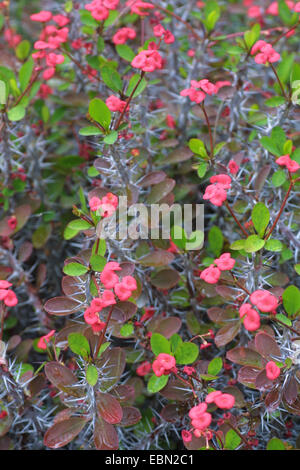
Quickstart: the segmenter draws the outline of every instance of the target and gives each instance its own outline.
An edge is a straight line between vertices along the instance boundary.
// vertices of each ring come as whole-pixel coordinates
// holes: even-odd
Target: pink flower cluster
[[[125,276],[120,280],[119,276],[114,272],[122,270],[118,262],[108,262],[101,273],[100,280],[104,287],[103,291],[99,295],[99,297],[93,299],[90,306],[84,311],[84,318],[86,322],[91,325],[94,332],[101,332],[105,326],[105,322],[101,321],[99,317],[99,314],[103,308],[116,304],[115,293],[121,301],[128,300],[130,297],[133,291],[137,289],[137,284],[135,279],[131,276]],[[114,289],[114,293],[111,289]]]
[[[18,34],[16,34],[15,30],[11,28],[6,28],[4,32],[4,38],[5,40],[11,48],[13,48],[17,46],[21,41],[22,40],[22,36]]]
[[[175,40],[175,38],[171,31],[165,29],[161,24],[157,24],[153,29],[155,37],[163,38],[163,39],[166,44],[170,44],[174,42]]]
[[[136,33],[134,29],[129,27],[124,27],[120,29],[114,34],[114,35],[112,39],[113,43],[117,45],[118,44],[125,44],[128,39],[133,39],[136,37]]]
[[[168,354],[164,353],[160,353],[154,361],[152,365],[152,370],[153,368],[154,373],[157,377],[161,377],[163,375],[168,375],[171,371],[171,370],[175,368],[176,364],[176,361],[174,357]]]
[[[163,65],[163,61],[161,56],[156,48],[156,43],[150,43],[147,50],[143,50],[132,60],[131,64],[134,68],[138,68],[144,72],[152,72],[158,69],[162,69]]]
[[[279,377],[280,373],[280,369],[276,364],[274,361],[269,361],[266,365],[266,374],[269,380],[275,380]]]
[[[277,1],[273,1],[269,6],[265,12],[274,16],[278,16],[279,12],[278,2]],[[287,0],[285,3],[290,9],[296,12],[300,13],[300,2],[294,3],[293,1]]]
[[[207,268],[203,270],[200,276],[200,279],[202,279],[206,282],[212,284],[213,284],[217,283],[221,275],[221,271],[230,270],[234,267],[235,263],[235,260],[231,257],[230,253],[224,253],[218,258],[214,260],[215,266],[212,264]]]
[[[18,304],[18,300],[15,293],[11,290],[7,290],[13,285],[11,283],[5,280],[0,280],[0,301],[3,301],[6,306],[11,307],[12,307]]]
[[[198,104],[205,100],[206,94],[211,95],[217,93],[221,87],[227,86],[231,86],[231,82],[227,81],[219,81],[214,84],[207,79],[203,79],[199,81],[191,80],[191,84],[190,88],[185,89],[180,92],[180,96],[189,96],[190,100]]]
[[[52,337],[53,337],[56,331],[55,330],[51,330],[47,335],[41,337],[38,342],[37,345],[37,347],[43,350],[45,350],[47,349],[47,345],[51,338]]]
[[[106,104],[109,109],[114,112],[123,112],[124,109],[126,105],[126,101],[124,101],[113,95],[110,95],[106,100]],[[129,110],[129,106],[128,105],[127,110]]]
[[[110,217],[115,211],[118,205],[118,197],[112,193],[108,193],[101,199],[95,196],[90,199],[89,201],[89,205],[91,209],[91,211],[96,212],[94,211],[100,210],[101,212],[101,216],[104,217]]]
[[[215,391],[210,393],[206,397],[205,402],[202,402],[192,408],[189,412],[189,416],[191,420],[192,430],[195,437],[206,435],[207,429],[210,425],[212,420],[211,414],[207,412],[207,405],[213,403],[220,409],[229,409],[233,407],[235,403],[235,398],[233,395],[219,391]],[[185,442],[189,442],[192,437],[190,432],[187,430],[183,437]]]
[[[215,175],[210,178],[211,185],[207,186],[207,187],[203,196],[203,200],[210,200],[211,203],[217,206],[221,206],[226,199],[227,198],[227,194],[226,190],[231,188],[231,177],[225,174],[218,174],[220,175]]]
[[[48,80],[54,76],[56,65],[63,63],[65,58],[63,54],[57,54],[52,51],[58,48],[67,41],[69,30],[69,28],[65,27],[70,21],[65,15],[57,15],[53,16],[51,12],[47,11],[42,11],[38,13],[30,16],[31,20],[38,22],[45,23],[52,20],[59,26],[49,25],[45,26],[40,35],[39,40],[35,42],[34,46],[37,51],[31,55],[37,61],[44,59],[47,67],[43,73],[43,79]]]
[[[150,13],[144,10],[150,9],[154,9],[154,7],[151,3],[142,1],[143,0],[129,0],[126,2],[126,6],[129,6],[131,9],[131,14],[136,14],[140,16],[148,16],[149,14]]]
[[[85,4],[85,9],[91,12],[91,14],[94,19],[98,21],[103,21],[107,19],[111,10],[115,10],[119,4],[119,0],[93,0],[92,2],[86,5]]]
[[[300,169],[300,165],[295,161],[290,158],[289,154],[287,154],[279,157],[276,161],[277,164],[281,166],[284,166],[292,173],[296,172]]]
[[[273,49],[272,45],[262,40],[258,40],[253,46],[251,50],[251,55],[255,55],[256,54],[255,58],[255,62],[258,64],[274,63],[280,60],[280,54]]]

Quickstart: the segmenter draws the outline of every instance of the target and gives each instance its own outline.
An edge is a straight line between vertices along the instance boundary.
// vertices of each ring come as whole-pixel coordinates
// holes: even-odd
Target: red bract
[[[276,297],[265,290],[256,290],[256,291],[252,293],[250,297],[250,301],[260,310],[263,312],[272,312],[272,311],[277,309],[278,305],[278,302]]]
[[[274,361],[269,361],[266,366],[266,374],[269,380],[275,380],[279,377],[280,373],[280,369],[276,364]]]

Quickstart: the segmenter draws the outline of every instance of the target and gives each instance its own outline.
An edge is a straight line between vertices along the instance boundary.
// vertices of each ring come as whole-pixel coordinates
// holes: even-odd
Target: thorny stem
[[[112,305],[109,312],[107,319],[106,324],[101,334],[97,348],[96,352],[94,356],[94,359],[97,359],[98,357],[99,351],[103,343],[105,336],[105,334],[107,330],[108,324],[110,320],[112,313],[113,309],[113,305]]]
[[[126,105],[125,105],[123,110],[119,117],[117,122],[114,128],[116,130],[118,130],[119,127],[126,112],[133,97],[135,92],[137,89],[143,78],[145,74],[146,73],[142,71],[141,75],[136,85],[132,91],[126,102]]]
[[[72,62],[74,62],[77,67],[81,70],[84,75],[86,75],[86,70],[84,66],[76,59],[64,48],[60,48],[61,51],[67,55]],[[99,82],[101,82],[101,80],[97,75],[92,78],[94,78]]]
[[[290,32],[294,30],[298,27],[300,23],[300,18],[298,22],[298,23],[292,27],[288,30],[284,32],[276,39],[272,42],[272,46],[274,46],[281,38],[285,36]]]
[[[210,157],[212,161],[214,157],[214,151],[213,138],[212,134],[211,127],[207,113],[205,109],[204,103],[201,103],[200,106],[204,114],[206,122],[208,128],[210,143]]]
[[[171,16],[186,26],[186,28],[190,30],[194,37],[200,41],[203,41],[203,38],[199,36],[192,26],[187,22],[173,12],[153,2],[152,3],[153,5],[160,10],[167,14]]]
[[[248,234],[236,217],[234,213],[230,207],[226,199],[225,201],[225,205],[234,219],[237,224],[245,236],[248,237]]]
[[[284,90],[283,85],[281,81],[275,68],[272,63],[269,63],[269,64],[271,67],[275,75],[279,85],[281,89],[281,91],[283,95],[287,100],[288,98]]]
[[[290,184],[287,192],[281,206],[276,218],[271,228],[267,234],[266,233],[265,240],[266,240],[269,238],[275,228],[280,217],[283,211],[288,198],[292,188],[293,188],[295,182],[291,179],[291,175],[289,173],[290,179]]]
[[[240,288],[246,293],[250,296],[251,294],[243,285],[239,283],[233,273],[230,270],[230,273],[233,278],[236,285]]]
[[[5,307],[2,301],[1,303],[1,324],[0,337],[0,341],[2,340],[4,327],[5,310]]]
[[[299,331],[298,331],[295,329],[287,325],[287,324],[282,322],[282,321],[275,317],[271,316],[270,317],[271,320],[280,324],[294,333],[298,335],[299,335]]]
[[[37,79],[40,72],[41,71],[37,71],[32,77],[29,83],[25,89],[13,105],[13,107],[17,106],[22,99],[27,93],[30,90]]]

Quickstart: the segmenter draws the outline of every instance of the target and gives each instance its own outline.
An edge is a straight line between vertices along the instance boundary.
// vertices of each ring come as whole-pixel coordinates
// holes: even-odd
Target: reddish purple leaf
[[[101,419],[97,419],[95,423],[94,434],[94,444],[98,450],[118,450],[119,444],[118,435],[113,425],[107,423]]]
[[[125,406],[127,407],[123,407],[123,416],[121,422],[118,424],[121,426],[132,426],[136,424],[140,421],[142,417],[140,411],[136,408],[132,406]]]
[[[259,353],[248,348],[242,347],[237,347],[227,352],[226,357],[230,361],[240,365],[254,366],[253,367],[261,369],[264,367],[262,361],[262,359]]]
[[[219,348],[224,346],[232,341],[238,333],[240,329],[240,321],[234,321],[223,327],[217,332],[215,339],[215,343]]]
[[[122,408],[117,399],[112,396],[113,395],[108,394],[98,393],[96,399],[98,412],[103,419],[108,423],[112,424],[116,424],[120,422],[122,418],[123,414]]]
[[[276,357],[279,359],[281,356],[281,352],[276,342],[276,340],[266,333],[264,332],[260,332],[256,334],[255,339],[255,347],[258,352],[267,360],[270,360],[275,358]]]
[[[66,420],[57,423],[50,427],[45,434],[44,438],[44,442],[45,446],[55,449],[62,447],[66,445],[72,441],[80,432],[84,427],[87,421],[85,418],[79,417],[73,417]]]
[[[52,315],[63,316],[69,315],[77,311],[82,308],[85,308],[85,305],[77,301],[67,297],[62,296],[60,297],[55,297],[49,300],[45,303],[44,308],[47,312]]]

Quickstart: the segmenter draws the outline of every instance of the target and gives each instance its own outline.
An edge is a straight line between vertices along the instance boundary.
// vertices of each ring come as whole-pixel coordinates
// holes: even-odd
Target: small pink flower
[[[53,20],[61,27],[65,26],[71,21],[66,16],[59,14],[54,16],[53,15]]]
[[[154,36],[155,35],[157,37],[162,37],[164,34],[166,30],[165,29],[161,24],[158,24],[153,27]]]
[[[113,270],[107,269],[106,270],[105,267],[100,276],[100,279],[102,283],[105,287],[107,289],[111,289],[115,287],[119,282],[119,277],[115,274]]]
[[[216,397],[214,401],[217,406],[222,409],[229,409],[233,407],[235,403],[235,398],[233,395],[225,393],[222,393],[222,394]]]
[[[131,290],[127,289],[125,285],[121,283],[116,283],[114,287],[115,292],[118,297],[121,301],[125,301],[129,299],[131,296]]]
[[[104,308],[108,306],[116,304],[115,296],[114,295],[112,291],[108,290],[104,290],[103,294],[102,295],[102,303]]]
[[[46,62],[49,67],[54,66],[58,64],[59,64],[63,63],[65,58],[64,57],[62,54],[49,53],[46,58]]]
[[[190,431],[186,430],[182,430],[181,433],[182,438],[183,442],[191,442],[192,438],[192,433]]]
[[[136,14],[140,16],[148,16],[149,14],[150,13],[145,10],[152,9],[155,7],[151,3],[142,1],[143,0],[129,0],[126,2],[126,6],[129,6],[131,9],[131,14]]]
[[[101,204],[101,200],[97,197],[92,197],[89,201],[89,205],[91,209],[92,212],[96,211],[100,208]]]
[[[269,380],[274,380],[278,378],[280,374],[280,369],[276,364],[274,361],[269,361],[266,365],[266,374]]]
[[[190,409],[189,413],[189,417],[192,419],[197,419],[205,413],[207,409],[207,404],[205,403],[200,403],[200,404]]]
[[[157,50],[151,49],[147,49],[149,50],[143,50],[132,60],[131,65],[135,68],[141,69],[142,71],[147,72],[152,72],[157,69],[162,69],[163,65],[163,63],[162,58]]]
[[[30,17],[30,18],[32,21],[41,22],[47,22],[51,20],[52,18],[52,13],[49,11],[40,11],[39,13],[33,14]]]
[[[295,161],[290,158],[289,154],[288,154],[280,156],[277,160],[276,158],[276,163],[281,166],[286,166],[287,169],[292,173],[296,172],[300,169],[300,165]]]
[[[126,276],[122,278],[122,283],[126,289],[133,291],[137,289],[137,284],[135,278],[131,276]]]
[[[183,371],[185,373],[189,376],[190,376],[196,372],[195,368],[190,366],[184,366]]]
[[[256,331],[259,327],[260,329],[260,318],[259,313],[255,310],[251,308],[247,307],[251,304],[244,304],[240,309],[240,314],[241,318],[244,318],[244,327],[249,331]]]
[[[258,18],[262,16],[262,9],[258,6],[251,6],[248,10],[248,14],[249,18]]]
[[[164,353],[160,353],[154,361],[152,365],[153,370],[155,374],[159,377],[165,374],[165,373],[169,373],[171,369],[173,369],[176,365],[176,361],[174,357],[168,354]]]
[[[203,270],[200,276],[201,279],[210,284],[214,284],[218,282],[219,279],[221,274],[221,270],[217,267],[215,267],[212,265],[209,266],[209,267]]]
[[[136,370],[137,375],[141,376],[142,377],[148,374],[151,370],[151,363],[149,361],[145,361],[138,366]]]
[[[117,97],[113,95],[110,95],[106,100],[106,104],[109,109],[114,112],[122,112],[124,109],[126,105],[126,101],[121,100]],[[129,109],[128,107],[127,110]]]
[[[163,38],[165,43],[167,44],[171,44],[175,42],[175,38],[173,34],[172,35],[171,31],[167,30],[166,32],[165,30],[164,38]]]
[[[47,345],[50,340],[51,337],[53,337],[56,331],[55,330],[51,330],[47,335],[41,337],[38,342],[37,345],[37,347],[43,350],[45,350],[47,349]]]
[[[46,80],[48,80],[54,76],[55,72],[55,67],[50,67],[46,69],[45,69],[43,73],[43,78]]]
[[[211,203],[219,207],[222,206],[222,205],[227,198],[227,193],[225,188],[223,184],[219,183],[215,183],[217,184],[212,184],[207,186],[204,194],[203,197],[204,200],[210,200]]]
[[[250,301],[260,310],[263,312],[270,312],[277,309],[278,305],[278,302],[276,297],[265,290],[256,290],[256,291],[252,293],[250,297]]]
[[[223,185],[224,189],[230,189],[231,187],[231,181],[232,181],[230,176],[225,174],[219,174],[211,177],[210,180],[211,183],[218,183]]]
[[[234,160],[230,160],[229,164],[228,165],[229,170],[231,174],[237,174],[238,170],[239,170],[239,166]]]
[[[10,229],[14,230],[17,226],[17,218],[15,216],[11,216],[7,221],[7,223]]]
[[[136,33],[134,29],[126,27],[119,29],[114,35],[112,39],[113,43],[117,45],[118,44],[125,44],[128,39],[133,39],[136,37]]]
[[[196,419],[193,419],[191,423],[193,427],[200,431],[203,431],[208,428],[211,423],[212,419],[212,417],[210,413],[204,412],[206,413],[204,413]]]
[[[235,261],[232,257],[231,259],[230,253],[223,253],[219,258],[214,260],[214,261],[218,268],[222,271],[226,270],[230,270],[234,267],[235,263]]]
[[[255,62],[259,64],[263,64],[276,62],[281,59],[280,58],[280,54],[275,51],[272,46],[272,45],[262,40],[258,40],[254,45],[251,50],[251,55],[253,55],[259,52],[255,57]]]
[[[206,396],[205,401],[207,404],[214,403],[216,398],[217,397],[222,395],[222,392],[220,391],[214,391],[210,393]]]
[[[5,280],[0,280],[0,289],[7,289],[13,285],[9,282]]]

